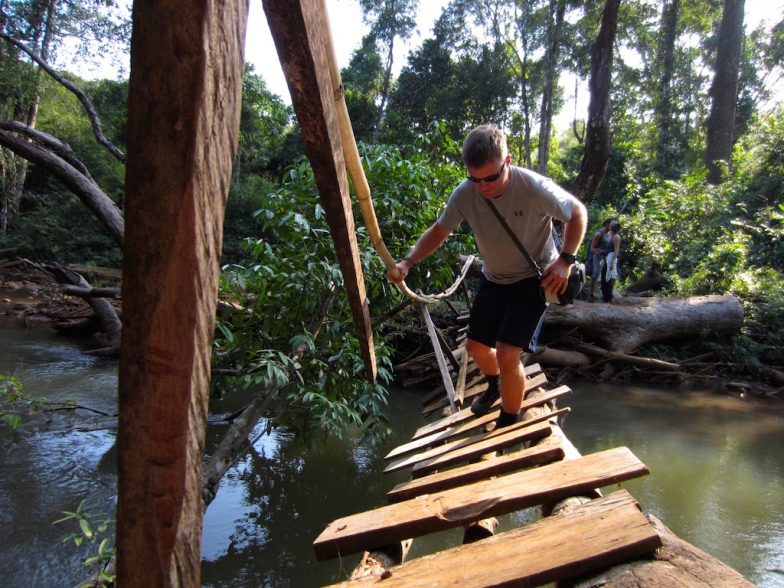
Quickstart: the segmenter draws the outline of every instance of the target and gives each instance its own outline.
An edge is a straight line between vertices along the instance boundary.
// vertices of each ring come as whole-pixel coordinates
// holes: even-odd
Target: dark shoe
[[[488,388],[485,392],[476,398],[474,400],[471,405],[471,412],[478,416],[486,415],[490,410],[493,404],[500,396],[498,389]]]
[[[500,429],[498,428],[509,426],[515,424],[519,421],[519,413],[507,413],[502,409],[499,416],[496,421],[496,425],[495,430]]]

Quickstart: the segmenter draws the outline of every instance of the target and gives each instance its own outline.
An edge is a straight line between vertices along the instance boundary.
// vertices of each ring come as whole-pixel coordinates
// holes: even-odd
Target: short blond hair
[[[506,138],[505,134],[496,126],[488,124],[484,124],[476,127],[468,134],[463,144],[462,155],[463,162],[466,167],[477,168],[489,163],[506,157],[508,150]]]

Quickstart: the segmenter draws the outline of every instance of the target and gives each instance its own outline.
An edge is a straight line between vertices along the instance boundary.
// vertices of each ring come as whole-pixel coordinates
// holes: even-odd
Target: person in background
[[[618,221],[611,221],[609,228],[610,243],[608,247],[609,251],[604,258],[601,271],[601,280],[602,298],[603,302],[608,303],[612,302],[615,282],[618,277],[618,263],[621,241],[620,232],[620,225]]]
[[[525,393],[525,380],[521,357],[523,350],[534,351],[547,305],[541,289],[557,294],[565,292],[572,264],[586,229],[587,213],[582,203],[551,180],[523,167],[513,166],[504,133],[493,125],[482,125],[473,129],[464,140],[462,157],[468,176],[452,193],[442,214],[418,239],[407,255],[396,264],[398,275],[389,274],[392,280],[399,284],[417,264],[437,250],[450,234],[465,220],[470,226],[483,261],[482,276],[470,313],[466,349],[487,379],[488,389],[471,404],[473,414],[486,414],[500,395],[502,407],[495,427],[507,426],[517,422]],[[491,200],[531,255],[543,269],[542,281],[494,215],[486,200]],[[564,223],[562,252],[558,254],[551,236],[553,218]]]
[[[609,232],[609,228],[613,218],[606,218],[603,222],[602,226],[594,235],[588,249],[588,263],[591,267],[586,269],[586,273],[589,277],[588,290],[588,302],[594,302],[594,292],[597,281],[600,281],[601,273],[601,262],[608,251],[611,238]]]

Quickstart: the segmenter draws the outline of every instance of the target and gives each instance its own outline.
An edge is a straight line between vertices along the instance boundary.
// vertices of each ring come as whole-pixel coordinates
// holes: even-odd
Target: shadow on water
[[[784,568],[784,419],[778,405],[759,407],[753,402],[716,395],[575,383],[573,395],[560,403],[573,408],[563,428],[582,454],[626,444],[652,470],[648,477],[624,484],[647,511],[659,517],[680,536],[732,566],[759,586],[783,588],[784,576],[772,570]],[[386,504],[385,493],[408,476],[406,471],[383,475],[385,453],[407,440],[422,423],[420,393],[396,389],[391,394],[390,418],[395,434],[377,449],[363,446],[351,435],[308,450],[281,432],[263,436],[225,478],[204,519],[202,581],[206,587],[250,586],[299,587],[323,585],[344,579],[356,565],[359,555],[318,563],[310,545],[327,524],[337,518]],[[83,498],[93,513],[112,512],[116,503],[114,430],[43,432],[30,437],[12,435],[3,427],[0,448],[0,580],[3,586],[72,586],[85,577],[79,569],[81,553],[60,541],[69,530],[51,526],[64,510],[74,510]],[[83,356],[80,346],[47,332],[0,329],[0,372],[21,378],[27,392],[53,399],[71,398],[108,412],[116,410],[116,364]],[[411,558],[460,543],[461,528],[415,540]],[[537,515],[533,510],[501,518],[501,530],[528,522]],[[242,404],[242,399],[213,403],[213,413],[231,413]],[[209,426],[208,448],[225,432],[225,426]]]

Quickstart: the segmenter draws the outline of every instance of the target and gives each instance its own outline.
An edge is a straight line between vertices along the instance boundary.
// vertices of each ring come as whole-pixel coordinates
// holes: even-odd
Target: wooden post
[[[263,4],[266,16],[287,82],[303,136],[308,157],[311,163],[338,257],[368,378],[374,382],[376,375],[376,367],[370,315],[356,237],[345,165],[325,42],[324,24],[326,20],[321,2],[302,0],[264,0]]]
[[[238,135],[244,62],[243,55],[248,0],[134,0],[126,180],[123,300],[123,329],[119,378],[117,584],[126,587],[200,586],[202,518],[202,467],[223,223]]]

